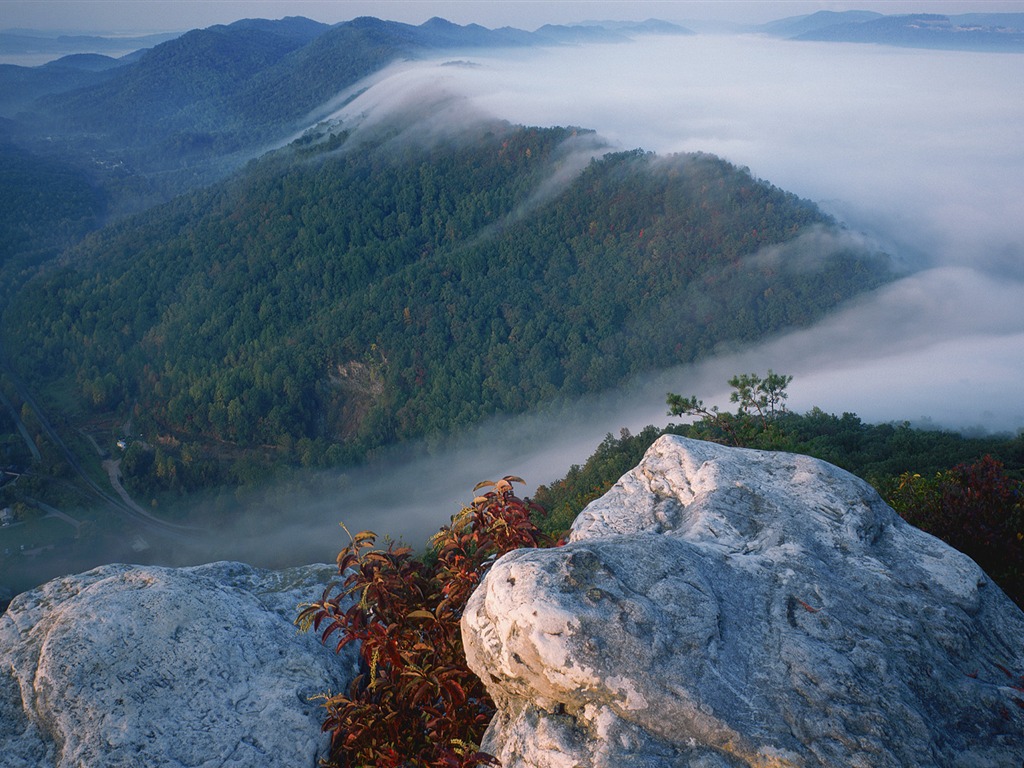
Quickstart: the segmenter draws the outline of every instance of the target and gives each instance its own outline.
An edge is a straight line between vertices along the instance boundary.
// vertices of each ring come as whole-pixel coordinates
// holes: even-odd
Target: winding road
[[[72,450],[63,440],[47,418],[43,410],[9,363],[4,350],[0,345],[0,368],[7,376],[17,391],[19,397],[33,412],[44,434],[62,455],[68,464],[80,477],[90,492],[113,511],[126,520],[152,532],[179,538],[192,538],[202,533],[200,529],[174,524],[154,516],[133,501],[120,482],[119,462],[107,460],[103,463],[117,496],[112,495],[95,481],[85,470]]]

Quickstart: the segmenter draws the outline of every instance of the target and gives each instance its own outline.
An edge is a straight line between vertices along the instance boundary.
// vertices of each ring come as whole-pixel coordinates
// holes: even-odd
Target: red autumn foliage
[[[1019,605],[1024,607],[1024,483],[1009,476],[1001,462],[988,455],[974,463],[959,465],[932,478],[908,473],[901,476],[898,485],[886,500],[909,522],[934,535],[973,558],[1004,590]]]
[[[503,553],[522,547],[548,546],[553,542],[531,521],[531,512],[543,511],[513,494],[512,482],[523,482],[510,476],[497,482],[481,482],[474,490],[488,488],[431,539],[427,558],[417,559],[410,548],[390,543],[384,551],[375,547],[376,535],[366,530],[353,536],[337,558],[341,582],[328,585],[320,601],[303,606],[296,623],[305,628],[312,627],[325,643],[333,639],[336,651],[357,643],[363,671],[345,693],[325,695],[323,705],[328,712],[322,728],[332,734],[329,765],[389,768],[462,768],[499,764],[494,757],[480,751],[477,746],[495,710],[481,682],[466,666],[459,623],[468,598],[492,562]]]

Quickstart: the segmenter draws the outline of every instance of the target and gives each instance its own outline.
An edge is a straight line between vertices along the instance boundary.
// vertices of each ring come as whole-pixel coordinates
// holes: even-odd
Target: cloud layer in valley
[[[795,410],[853,411],[869,422],[908,421],[966,430],[1015,431],[1024,428],[1024,205],[1024,146],[1018,136],[1024,121],[1024,56],[787,42],[758,37],[648,37],[631,44],[572,47],[482,56],[477,52],[443,60],[406,63],[391,68],[339,114],[343,119],[370,118],[428,95],[456,119],[482,114],[535,125],[575,125],[594,129],[614,146],[660,152],[705,151],[718,154],[785,189],[817,202],[849,227],[851,236],[882,246],[907,270],[901,279],[850,304],[815,327],[639,381],[629,387],[550,412],[487,424],[439,455],[421,446],[403,456],[388,473],[354,475],[329,504],[311,500],[305,513],[275,531],[275,546],[289,539],[300,549],[326,537],[338,520],[403,535],[417,543],[468,500],[474,482],[512,472],[528,479],[526,491],[564,475],[570,464],[584,462],[605,434],[666,422],[665,391],[673,390],[728,407],[727,378],[740,371],[792,373],[789,405]]]
[[[749,355],[751,366],[800,373],[793,392],[798,404],[852,410],[871,420],[928,418],[951,427],[1015,430],[1024,426],[1024,404],[1018,392],[1024,369],[1024,149],[1018,130],[1024,122],[1024,56],[784,41],[755,36],[644,37],[631,44],[595,45],[462,57],[476,66],[449,66],[450,59],[398,65],[346,109],[346,115],[373,114],[426,93],[445,94],[449,114],[486,114],[528,124],[591,127],[615,146],[660,152],[708,151],[750,168],[755,175],[811,200],[893,255],[909,272],[903,279],[810,332],[798,334]],[[829,371],[843,371],[841,389]]]

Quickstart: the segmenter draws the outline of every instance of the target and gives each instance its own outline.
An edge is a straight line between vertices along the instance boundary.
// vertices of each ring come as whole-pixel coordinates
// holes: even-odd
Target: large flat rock
[[[107,768],[137,766],[176,768],[274,766],[314,766],[328,745],[320,732],[322,710],[313,695],[347,686],[354,672],[352,656],[337,656],[320,644],[315,633],[301,634],[293,624],[298,603],[318,598],[324,585],[337,575],[332,565],[269,572],[233,562],[178,569],[120,565],[104,566],[80,575],[58,579],[17,597],[0,620],[0,764],[7,768]]]
[[[515,551],[498,560],[471,599],[462,622],[467,656],[500,707],[483,744],[509,768],[583,768],[773,766],[876,768],[934,766],[1021,768],[1024,747],[1024,615],[970,559],[901,520],[866,483],[824,462],[797,455],[737,449],[675,437],[663,437],[653,445],[640,465],[578,517],[566,547]]]

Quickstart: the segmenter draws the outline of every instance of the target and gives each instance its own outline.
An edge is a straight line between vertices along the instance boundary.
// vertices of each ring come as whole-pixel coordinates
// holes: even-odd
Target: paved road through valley
[[[4,371],[17,391],[19,397],[33,412],[43,432],[63,456],[69,465],[82,479],[88,488],[95,496],[123,518],[152,532],[179,538],[192,538],[201,533],[199,529],[174,524],[154,516],[132,501],[119,482],[113,481],[114,473],[108,468],[108,474],[112,480],[112,485],[122,497],[115,497],[95,481],[85,470],[72,450],[63,440],[47,418],[43,410],[9,363],[3,348],[0,345],[0,370]]]

